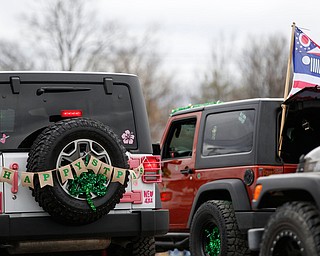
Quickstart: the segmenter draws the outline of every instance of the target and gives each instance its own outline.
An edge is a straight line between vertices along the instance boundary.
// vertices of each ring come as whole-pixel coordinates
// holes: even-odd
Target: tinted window
[[[212,114],[207,117],[205,128],[204,141],[202,147],[202,155],[205,156],[227,154],[243,152],[247,152],[252,149],[253,141],[254,110],[244,110],[242,111],[238,111],[222,113]]]
[[[113,93],[110,95],[106,94],[102,84],[79,84],[75,85],[71,84],[31,84],[21,88],[21,98],[25,95],[26,102],[21,107],[20,112],[25,114],[24,117],[25,130],[27,127],[32,132],[44,126],[48,125],[49,120],[52,122],[55,116],[59,116],[61,110],[79,109],[83,111],[83,116],[91,119],[100,121],[109,126],[122,140],[127,149],[132,149],[137,147],[137,139],[134,122],[130,94],[127,86],[118,84],[113,87]],[[91,90],[85,91],[63,92],[53,93],[49,92],[36,96],[34,93],[42,87],[51,87],[57,86],[64,87],[88,88]]]
[[[36,136],[36,132],[61,119],[60,114],[60,110],[82,110],[84,117],[100,121],[109,126],[118,136],[124,144],[127,150],[138,148],[136,129],[134,118],[130,92],[127,85],[118,84],[114,86],[112,94],[106,94],[102,83],[93,84],[43,83],[21,83],[19,94],[13,94],[9,83],[0,85],[0,93],[1,97],[0,104],[0,140],[0,150],[7,149],[15,149],[19,147],[25,148],[29,148]],[[58,88],[84,88],[84,90],[65,91],[53,90],[38,94],[38,90],[42,88]]]
[[[15,126],[16,126],[17,120],[19,117],[18,113],[16,111],[16,107],[18,103],[18,94],[13,94],[11,89],[10,84],[1,84],[0,87],[0,143],[0,149],[5,148],[9,141],[9,143],[14,140],[12,134],[17,130]]]
[[[167,140],[165,143],[163,151],[163,158],[186,157],[188,157],[192,155],[193,142],[195,129],[196,119],[189,119],[187,120],[175,122],[171,126]]]
[[[13,109],[0,109],[0,131],[2,134],[15,131],[14,130],[15,118],[15,110]]]

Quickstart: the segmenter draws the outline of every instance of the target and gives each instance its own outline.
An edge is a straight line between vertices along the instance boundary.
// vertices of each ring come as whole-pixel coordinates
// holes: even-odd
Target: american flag
[[[303,88],[308,87],[313,87],[320,84],[320,47],[303,32],[297,27],[295,27],[294,43],[293,52],[293,72],[294,70],[293,83],[292,88],[289,94],[289,96],[293,95]]]

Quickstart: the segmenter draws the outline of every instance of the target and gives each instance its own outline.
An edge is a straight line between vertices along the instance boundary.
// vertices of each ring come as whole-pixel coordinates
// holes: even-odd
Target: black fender
[[[188,228],[190,228],[193,216],[201,204],[209,200],[231,200],[235,211],[251,211],[251,205],[250,201],[245,185],[242,180],[238,179],[223,179],[221,180],[213,181],[205,184],[200,187],[194,199],[192,207],[190,213],[188,221]]]
[[[318,209],[320,209],[320,177],[319,173],[315,172],[311,172],[309,173],[296,173],[277,175],[273,175],[266,177],[262,177],[257,180],[257,185],[262,185],[262,189],[259,196],[257,200],[253,200],[252,205],[253,209],[271,208],[275,208],[279,206],[285,202],[292,201],[311,201],[315,203]],[[274,197],[275,194],[278,197]]]

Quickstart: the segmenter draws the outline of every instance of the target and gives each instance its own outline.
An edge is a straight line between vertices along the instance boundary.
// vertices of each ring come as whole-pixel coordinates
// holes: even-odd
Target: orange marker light
[[[256,200],[254,201],[258,200],[259,197],[262,190],[262,185],[260,184],[256,186],[254,191],[253,200]]]

